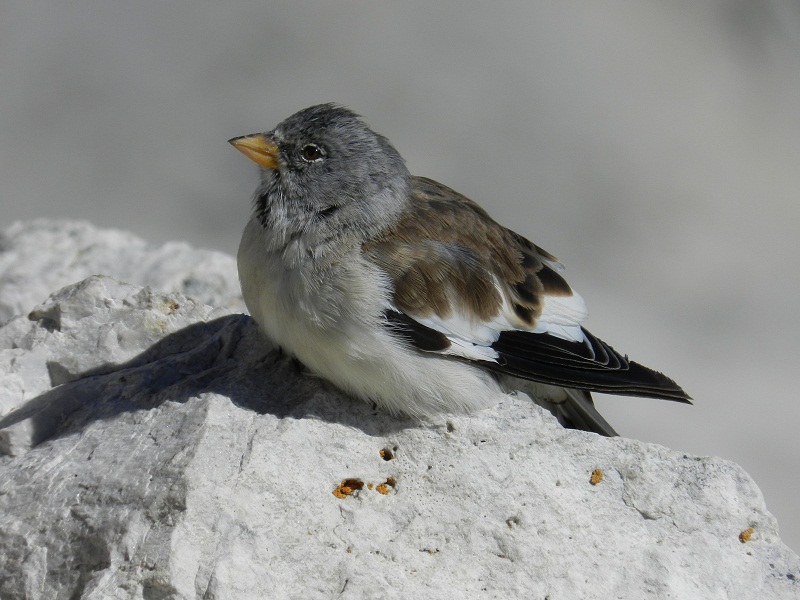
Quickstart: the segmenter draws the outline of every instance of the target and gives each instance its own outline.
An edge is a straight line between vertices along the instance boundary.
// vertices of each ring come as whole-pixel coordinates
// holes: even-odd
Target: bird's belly
[[[372,399],[391,412],[418,416],[449,412],[472,411],[495,403],[503,394],[491,375],[478,368],[429,353],[420,353],[410,348],[385,327],[383,313],[388,303],[388,282],[383,272],[356,253],[329,271],[288,269],[278,253],[268,252],[263,243],[263,233],[251,228],[252,222],[245,231],[239,251],[238,264],[243,296],[251,315],[271,341],[296,357],[313,371],[348,392],[364,399]]]
[[[347,377],[355,369],[359,369],[363,378],[370,363],[365,353],[378,351],[375,347],[381,340],[368,334],[381,328],[378,322],[384,303],[383,276],[356,253],[331,268],[323,269],[312,263],[287,266],[283,251],[270,251],[264,244],[264,234],[257,223],[251,221],[245,230],[238,254],[238,267],[244,301],[251,315],[271,341],[296,357],[317,373],[334,380],[343,375]]]

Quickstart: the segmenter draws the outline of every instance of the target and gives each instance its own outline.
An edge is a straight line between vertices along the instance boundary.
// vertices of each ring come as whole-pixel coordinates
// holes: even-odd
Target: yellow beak
[[[261,166],[271,169],[278,169],[278,147],[262,133],[232,138],[229,142],[238,150],[251,160]]]

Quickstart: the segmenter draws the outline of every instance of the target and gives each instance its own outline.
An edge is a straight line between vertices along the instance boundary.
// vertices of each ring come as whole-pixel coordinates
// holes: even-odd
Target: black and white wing
[[[573,390],[567,412],[574,426],[613,436],[614,432],[593,407],[589,391],[665,399],[689,403],[691,398],[669,377],[632,361],[581,327],[588,314],[583,300],[562,277],[563,268],[554,257],[526,239],[494,222],[478,205],[449,188],[426,178],[414,178],[413,209],[386,234],[364,246],[364,253],[387,273],[393,285],[392,303],[385,310],[386,325],[418,350],[477,363],[505,376]]]

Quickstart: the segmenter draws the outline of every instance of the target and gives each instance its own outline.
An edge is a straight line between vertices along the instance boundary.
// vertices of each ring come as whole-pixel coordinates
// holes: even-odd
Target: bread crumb
[[[604,479],[604,475],[600,469],[595,469],[592,473],[590,479],[590,484],[595,485],[599,484]]]
[[[333,495],[340,499],[343,499],[364,488],[364,484],[361,480],[355,479],[347,479],[342,481],[340,485],[333,490]]]
[[[396,481],[393,477],[389,477],[384,483],[380,484],[376,487],[376,491],[384,495],[388,495],[392,489],[396,486]]]

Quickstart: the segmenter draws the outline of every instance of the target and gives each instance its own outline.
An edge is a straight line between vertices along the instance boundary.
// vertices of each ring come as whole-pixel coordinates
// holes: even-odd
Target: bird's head
[[[352,111],[334,104],[321,104],[301,110],[282,122],[271,131],[234,138],[229,142],[261,167],[262,183],[256,194],[256,208],[270,213],[277,208],[313,218],[327,218],[342,212],[348,220],[371,220],[400,210],[407,196],[409,175],[403,159],[386,138],[374,132]]]

